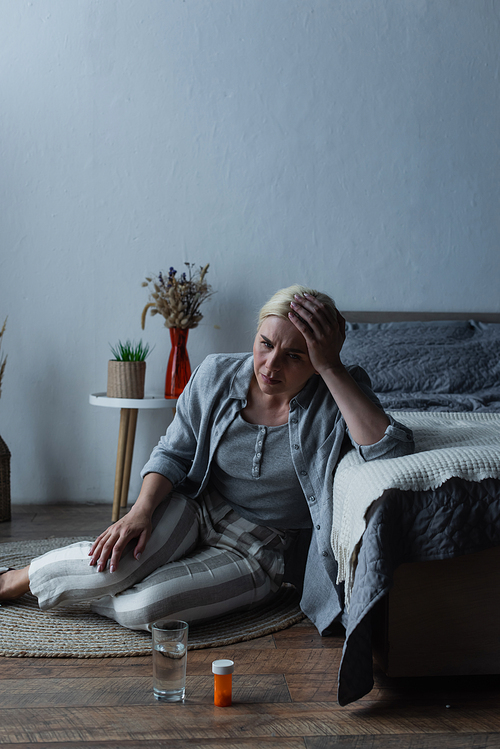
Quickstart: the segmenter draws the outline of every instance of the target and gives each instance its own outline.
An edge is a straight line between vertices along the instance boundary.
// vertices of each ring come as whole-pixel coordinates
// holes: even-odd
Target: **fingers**
[[[119,560],[129,538],[110,528],[98,537],[91,548],[89,553],[90,559],[90,566],[97,566],[97,570],[101,572],[105,570],[109,559],[110,563],[110,573],[117,569]]]
[[[102,571],[106,568],[107,562],[114,546],[113,537],[109,529],[100,535],[91,548],[89,554],[91,558],[89,562],[90,566],[97,566],[97,571]]]
[[[119,561],[121,558],[126,543],[118,541],[112,548],[111,556],[109,562],[109,571],[112,573],[117,570]],[[103,570],[105,567],[105,561],[104,564]]]
[[[145,529],[141,534],[138,542],[134,550],[134,558],[139,559],[146,546],[146,544],[149,538],[149,533]]]
[[[306,338],[314,332],[312,325],[314,318],[310,311],[306,310],[298,300],[299,299],[296,295],[295,300],[290,305],[292,309],[288,316],[290,319]]]
[[[311,332],[316,335],[320,334],[330,327],[335,324],[331,314],[322,302],[319,301],[313,296],[305,294],[302,297],[298,295],[294,295],[294,301],[291,303],[292,311],[288,318],[295,324],[307,338],[307,332]]]
[[[336,310],[331,309],[315,297],[307,294],[301,296],[295,295],[294,300],[291,304],[292,311],[289,315],[289,319],[302,334],[306,342],[311,363],[317,373],[341,366],[340,354],[345,338],[345,321],[341,314]]]
[[[100,558],[103,547],[110,531],[109,528],[100,535],[92,545],[89,552],[90,560],[90,566],[95,566],[98,562]]]
[[[152,533],[151,519],[146,516],[137,517],[137,513],[132,519],[132,511],[112,525],[100,535],[92,545],[89,552],[90,559],[89,566],[96,566],[99,572],[105,571],[109,561],[109,572],[117,571],[118,564],[127,545],[134,538],[138,539],[134,552],[134,558],[139,559]]]

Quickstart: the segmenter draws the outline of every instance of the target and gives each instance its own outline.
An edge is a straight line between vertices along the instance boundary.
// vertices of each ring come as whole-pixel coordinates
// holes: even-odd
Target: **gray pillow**
[[[375,392],[399,392],[468,393],[500,386],[500,325],[488,324],[487,329],[471,321],[435,321],[429,322],[405,322],[370,324],[350,323],[341,356],[345,364],[357,364],[364,368],[370,377]]]

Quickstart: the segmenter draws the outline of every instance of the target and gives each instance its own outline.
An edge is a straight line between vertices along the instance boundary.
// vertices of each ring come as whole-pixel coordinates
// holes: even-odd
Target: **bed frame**
[[[500,674],[500,546],[477,553],[445,560],[401,564],[396,570],[392,589],[374,609],[372,617],[374,657],[387,675],[397,677],[485,674]],[[500,313],[347,312],[343,315],[351,322],[369,322],[455,320],[473,319],[484,322],[500,323]]]
[[[456,312],[445,313],[417,312],[392,312],[388,311],[370,312],[351,311],[349,312],[342,312],[343,316],[350,322],[378,323],[396,321],[424,321],[424,322],[444,320],[468,320],[472,319],[483,322],[496,323],[500,323],[500,313],[482,313],[472,312],[468,313]]]

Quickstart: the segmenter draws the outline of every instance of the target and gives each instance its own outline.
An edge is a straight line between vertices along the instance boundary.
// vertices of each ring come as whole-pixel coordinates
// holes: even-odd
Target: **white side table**
[[[112,523],[119,519],[120,509],[127,506],[132,461],[138,412],[139,409],[160,409],[171,408],[175,414],[177,399],[167,399],[162,395],[148,395],[142,399],[108,398],[105,393],[96,393],[89,396],[90,405],[112,408],[120,408],[120,420],[114,490],[112,514]]]

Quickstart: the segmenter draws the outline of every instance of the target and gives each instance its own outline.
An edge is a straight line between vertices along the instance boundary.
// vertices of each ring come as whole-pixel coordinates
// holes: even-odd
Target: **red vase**
[[[189,329],[169,328],[172,347],[170,353],[167,368],[165,386],[165,398],[178,398],[186,385],[191,375],[191,370],[188,353],[186,347]]]

